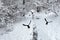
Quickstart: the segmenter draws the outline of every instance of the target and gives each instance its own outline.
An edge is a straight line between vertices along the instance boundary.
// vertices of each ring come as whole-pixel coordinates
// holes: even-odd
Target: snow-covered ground
[[[24,21],[16,23],[13,25],[14,29],[12,32],[7,33],[3,35],[0,35],[0,40],[30,40],[32,37],[32,30],[33,30],[32,28],[33,24],[32,26],[33,22],[32,21],[31,28],[29,29],[25,26],[21,25],[24,24],[28,24],[30,21],[30,19],[27,20],[27,19]]]
[[[48,15],[47,13],[46,15],[43,13],[40,14],[40,19],[38,20],[34,20],[34,21],[36,24],[38,32],[38,40],[60,40],[59,36],[60,37],[59,33],[60,35],[59,29],[60,31],[60,24],[59,26],[60,22],[59,24],[60,19],[60,15],[56,17],[55,16],[54,12],[51,16],[51,14]],[[45,22],[44,18],[47,18],[48,21],[52,21],[50,24],[49,22],[47,26],[45,23]],[[46,16],[47,15],[49,16]]]
[[[60,38],[60,15],[56,17],[55,16],[54,12],[53,14],[45,14],[45,12],[41,12],[37,13],[36,11],[32,12],[35,14],[33,14],[34,16],[33,20],[32,17],[31,13],[29,12],[30,13],[26,15],[26,19],[23,19],[23,20],[19,22],[14,24],[13,27],[14,27],[13,31],[10,32],[3,35],[0,35],[0,40],[31,40],[33,36],[33,27],[37,27],[37,29],[36,29],[38,33],[38,40],[60,40],[59,36]],[[30,28],[29,29],[25,26],[21,25],[24,24],[29,24],[30,20],[31,20]],[[47,18],[48,21],[53,21],[49,23],[47,24],[49,25],[44,24],[46,23],[44,19],[45,18]],[[29,16],[30,14],[31,16]],[[46,16],[47,15],[49,16]],[[37,19],[38,18],[40,19]]]

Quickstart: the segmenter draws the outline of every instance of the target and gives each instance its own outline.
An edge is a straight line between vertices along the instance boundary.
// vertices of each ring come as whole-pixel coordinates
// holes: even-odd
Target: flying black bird
[[[44,20],[46,21],[46,25],[48,25],[48,22],[46,18]]]
[[[46,21],[46,25],[49,25],[47,24],[53,21],[48,22],[46,18],[43,19]]]
[[[25,24],[22,25],[29,27],[27,28],[30,28],[30,26]]]
[[[41,7],[37,6],[37,12],[40,12],[40,8]]]
[[[31,27],[29,26],[31,22],[31,20],[28,25],[24,24],[23,25],[23,26],[27,26],[29,28]]]

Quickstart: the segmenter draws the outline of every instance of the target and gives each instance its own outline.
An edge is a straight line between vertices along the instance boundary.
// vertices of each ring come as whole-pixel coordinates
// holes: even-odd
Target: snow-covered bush
[[[4,4],[1,4],[4,6],[8,6],[13,5],[18,1],[16,0],[2,0],[0,1]]]

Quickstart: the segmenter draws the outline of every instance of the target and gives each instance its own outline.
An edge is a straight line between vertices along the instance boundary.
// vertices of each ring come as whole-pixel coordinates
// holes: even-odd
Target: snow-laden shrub
[[[5,32],[9,32],[10,29],[10,32],[13,27],[11,26],[11,24],[12,26],[15,21],[15,16],[12,11],[7,8],[5,9],[4,7],[0,12],[0,31],[1,29],[0,34],[6,33]],[[7,31],[7,30],[8,30],[8,31]]]
[[[0,1],[4,4],[1,5],[6,6],[14,5],[15,4],[17,0],[2,0]]]
[[[58,14],[54,12],[50,11],[52,12],[48,12],[46,15],[46,17],[48,21],[51,21],[55,20],[58,16]]]

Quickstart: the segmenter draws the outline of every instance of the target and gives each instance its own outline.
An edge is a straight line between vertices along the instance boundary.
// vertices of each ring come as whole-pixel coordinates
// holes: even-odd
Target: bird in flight
[[[30,28],[31,21],[30,20],[29,24],[23,24],[23,26],[28,26],[26,27]]]
[[[46,23],[44,24],[49,25],[47,24],[53,21],[48,22],[46,18],[45,17],[44,19]]]

